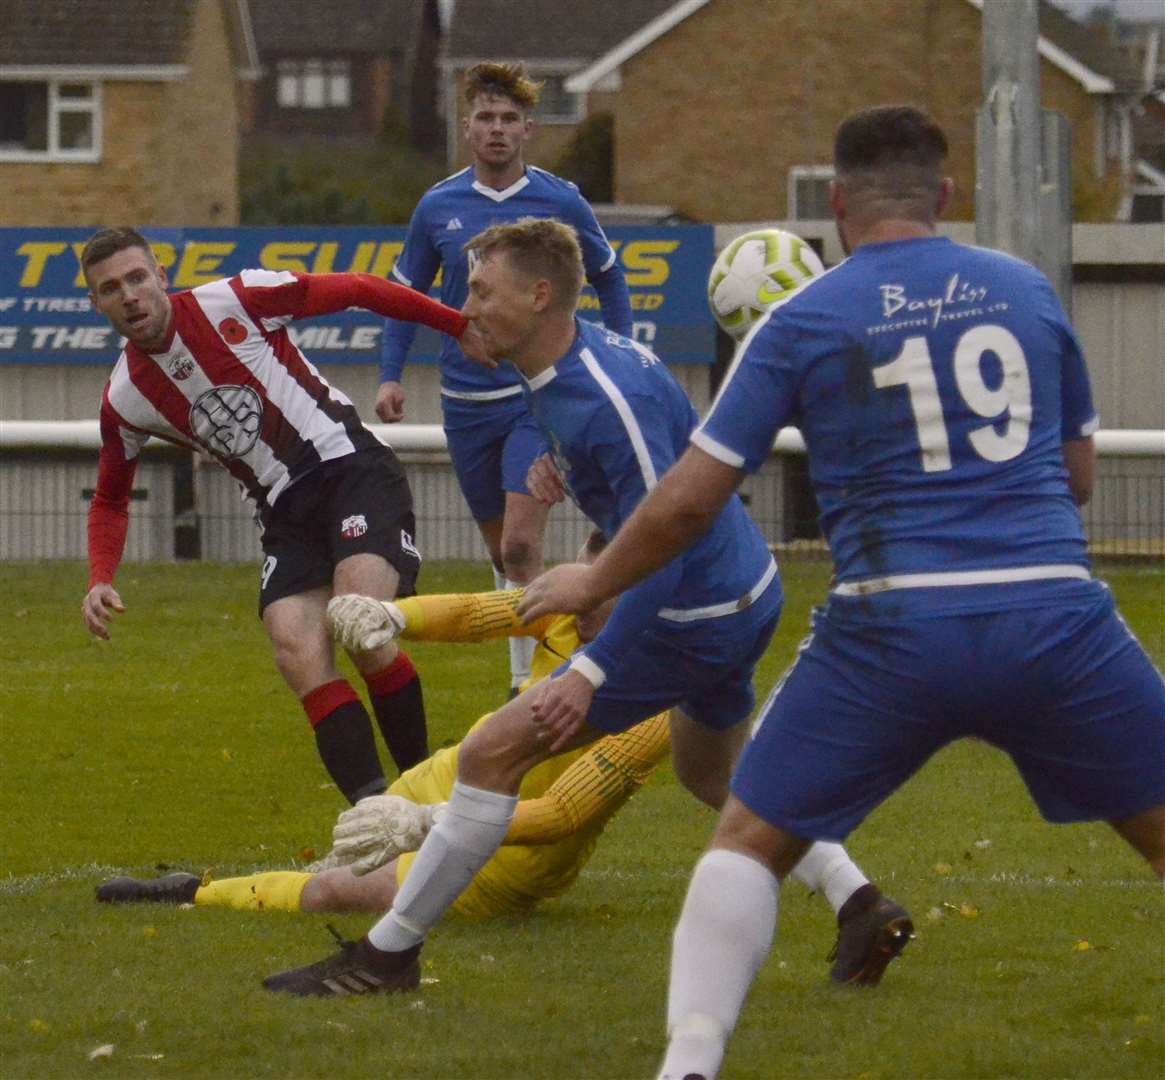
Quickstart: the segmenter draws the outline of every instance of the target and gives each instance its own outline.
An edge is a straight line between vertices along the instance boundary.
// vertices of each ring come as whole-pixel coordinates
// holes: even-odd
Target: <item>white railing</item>
[[[0,421],[0,449],[98,450],[100,446],[99,424],[96,420],[74,421]],[[1098,457],[1165,457],[1165,430],[1101,430],[1096,433],[1095,440]],[[407,424],[368,425],[378,438],[398,451],[439,452],[446,450],[446,439],[441,425]],[[796,428],[784,428],[779,432],[774,445],[774,453],[804,453],[804,441]]]

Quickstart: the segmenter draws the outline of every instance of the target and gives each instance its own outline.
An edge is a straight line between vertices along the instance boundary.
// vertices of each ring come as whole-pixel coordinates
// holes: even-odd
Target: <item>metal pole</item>
[[[1040,126],[1037,0],[984,0],[982,11],[982,88],[985,101],[978,114],[976,188],[976,241],[981,245],[1000,249],[1034,263],[1039,255]]]

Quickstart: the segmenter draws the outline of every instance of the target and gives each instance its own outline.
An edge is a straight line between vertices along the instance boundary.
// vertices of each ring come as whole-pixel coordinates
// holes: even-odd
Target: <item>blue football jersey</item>
[[[1088,577],[1083,527],[1068,488],[1061,443],[1089,435],[1098,427],[1081,349],[1052,288],[1039,270],[1008,255],[933,237],[859,246],[853,255],[779,304],[745,339],[707,418],[692,441],[726,463],[752,470],[768,458],[776,431],[784,425],[799,426],[807,444],[810,473],[843,595],[867,591],[858,587],[910,574],[914,598],[935,590],[913,586],[969,585],[1048,577]]]
[[[648,491],[685,450],[698,418],[690,402],[668,369],[644,346],[576,317],[576,337],[569,352],[552,367],[525,384],[529,408],[544,435],[570,495],[586,516],[610,539]],[[635,635],[646,629],[665,634],[732,633],[732,616],[746,623],[750,604],[773,580],[777,570],[763,537],[735,495],[705,534],[676,560],[624,594],[603,631],[586,647],[586,655],[606,671],[611,671]],[[779,603],[779,588],[765,594],[774,603]]]
[[[533,166],[527,166],[523,176],[508,188],[499,191],[478,181],[471,166],[431,187],[419,201],[411,219],[404,247],[391,274],[400,283],[426,293],[441,270],[440,300],[448,306],[460,309],[467,297],[469,268],[463,245],[480,232],[494,224],[514,222],[524,217],[555,218],[573,226],[578,233],[587,279],[592,282],[615,265],[616,255],[590,208],[575,184]],[[515,395],[520,393],[520,377],[510,364],[491,370],[465,358],[454,339],[443,335],[440,359],[443,389],[474,395],[485,394],[509,387]],[[380,367],[380,381],[399,380],[417,325],[388,318],[385,327]],[[631,327],[617,326],[621,332]]]

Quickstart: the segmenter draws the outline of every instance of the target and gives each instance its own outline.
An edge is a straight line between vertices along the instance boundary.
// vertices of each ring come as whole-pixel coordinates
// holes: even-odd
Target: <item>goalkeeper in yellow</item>
[[[527,912],[542,901],[562,894],[575,882],[606,824],[669,753],[668,716],[664,712],[623,732],[550,758],[527,774],[521,785],[519,805],[502,846],[452,907],[465,916],[484,917]],[[451,792],[456,774],[458,746],[442,749],[401,775],[383,795],[365,799],[339,817],[335,830],[336,848],[324,864],[340,859],[344,864],[314,872],[276,871],[206,882],[194,874],[178,873],[151,880],[118,877],[98,885],[97,899],[112,902],[151,900],[248,909],[317,912],[386,911],[412,865],[415,851]],[[548,616],[526,626],[514,614],[521,590],[477,594],[416,596],[396,602],[391,610],[398,635],[409,640],[475,642],[526,634],[537,639],[529,680],[541,679],[596,633],[608,613],[601,610],[585,616]],[[583,552],[590,559],[603,541],[596,532]]]

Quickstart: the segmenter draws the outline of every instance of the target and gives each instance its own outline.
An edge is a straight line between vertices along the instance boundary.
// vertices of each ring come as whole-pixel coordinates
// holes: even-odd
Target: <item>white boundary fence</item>
[[[97,421],[0,421],[0,561],[85,557],[85,519],[94,481],[100,439]],[[169,560],[194,553],[208,561],[252,561],[260,556],[258,532],[228,473],[202,458],[153,441],[147,447],[136,475],[125,560]],[[1165,558],[1165,430],[1114,430],[1097,432],[1098,474],[1095,496],[1083,514],[1094,554]],[[456,484],[447,455],[444,432],[439,425],[370,425],[377,436],[394,447],[404,462],[413,488],[419,545],[428,559],[482,559],[485,550]],[[751,512],[773,545],[822,551],[810,538],[816,535],[813,508],[806,502],[801,434],[790,428],[779,432],[772,459],[743,487]],[[553,509],[548,527],[546,553],[551,562],[572,558],[589,527],[573,505]]]

